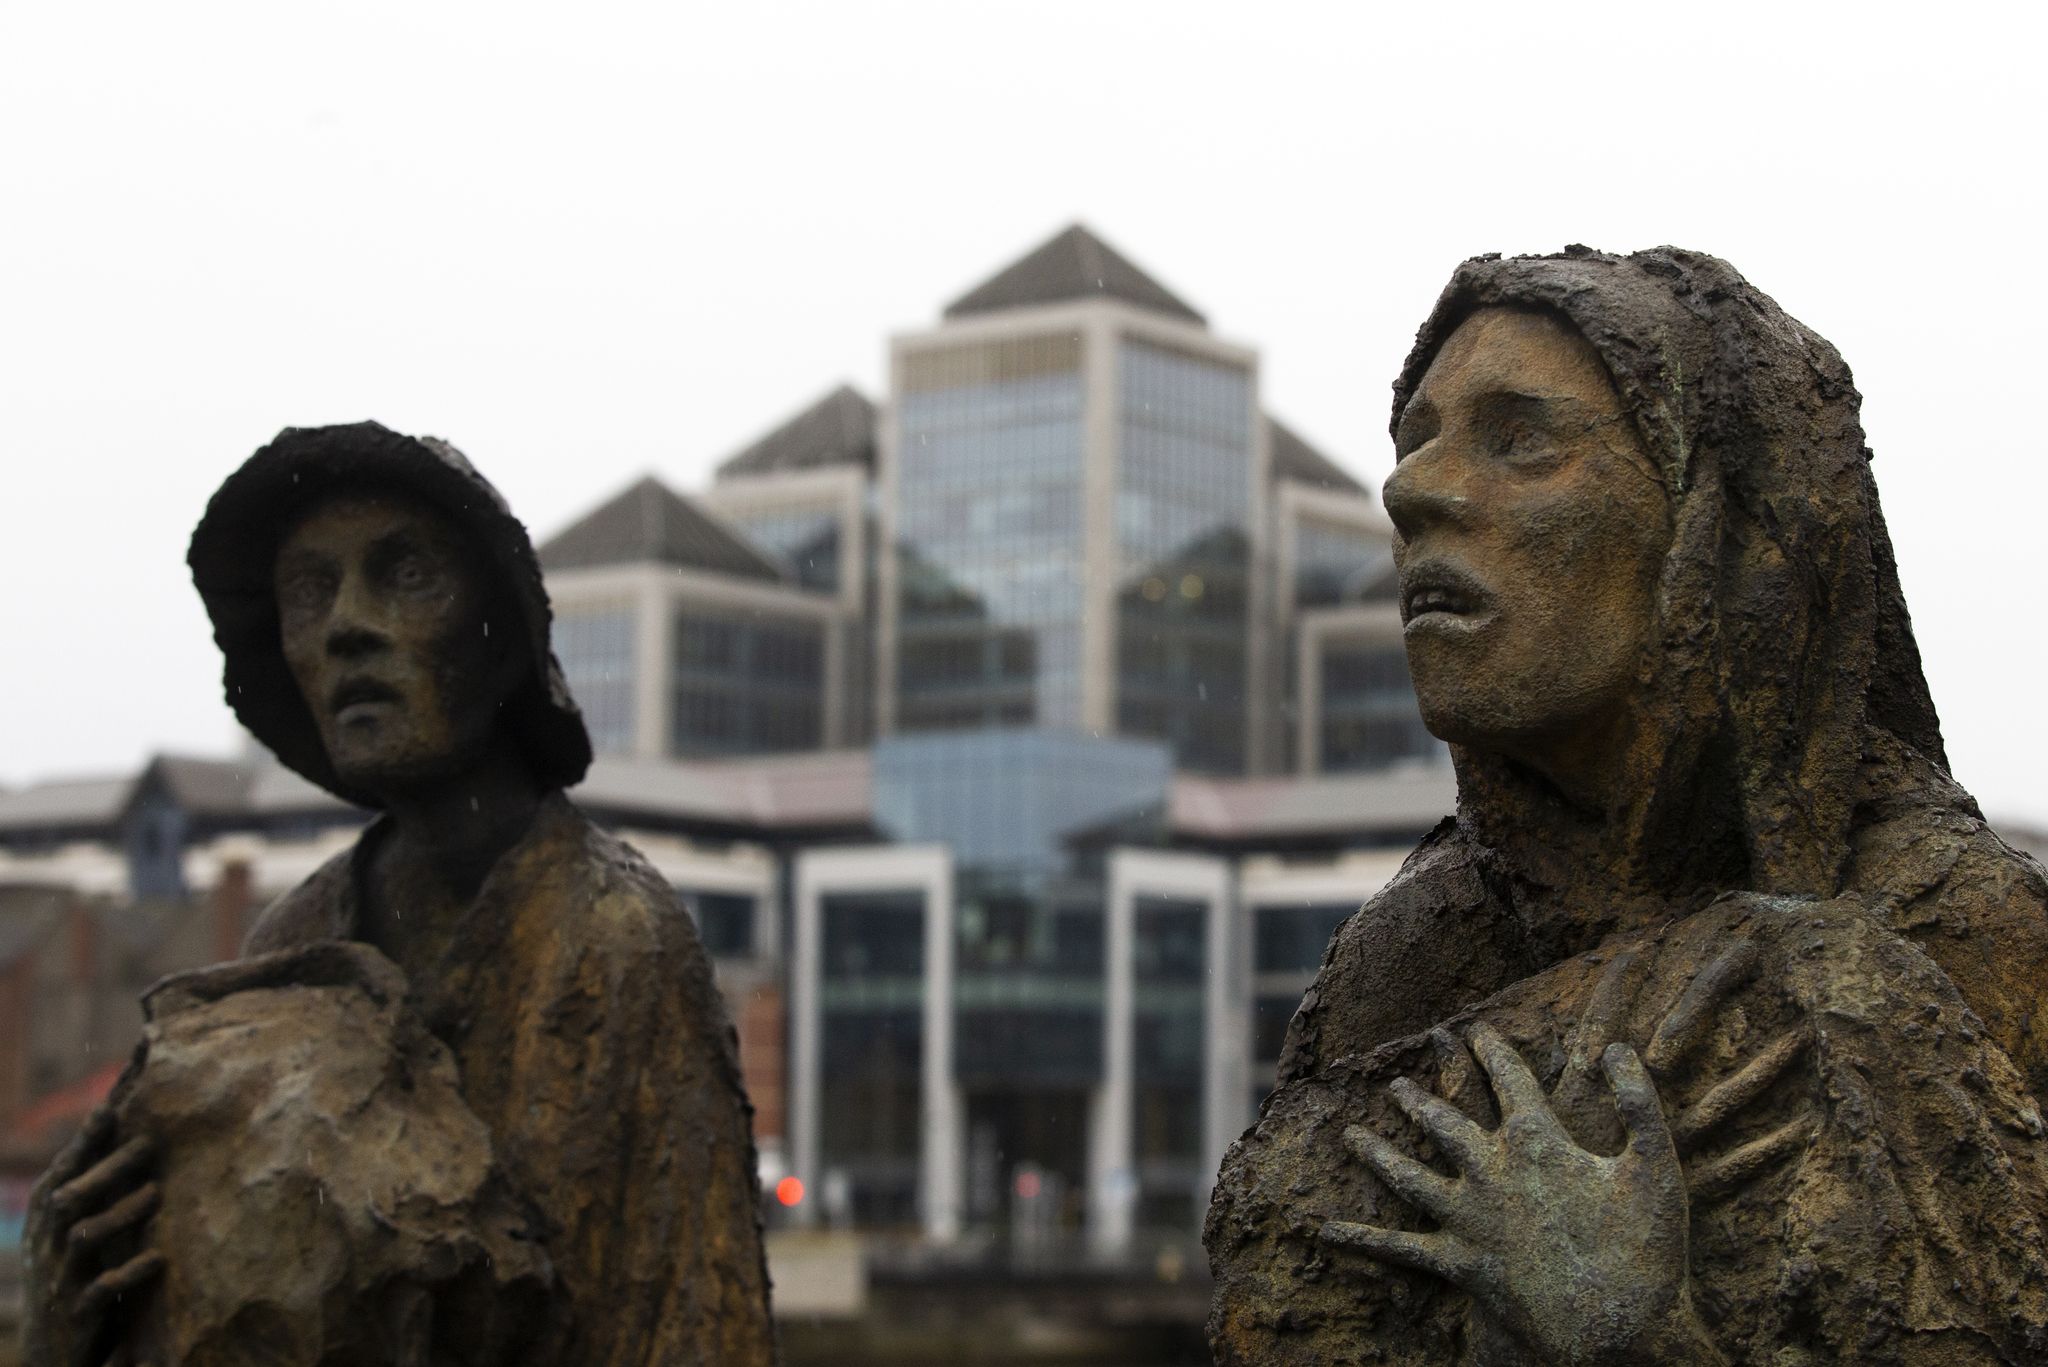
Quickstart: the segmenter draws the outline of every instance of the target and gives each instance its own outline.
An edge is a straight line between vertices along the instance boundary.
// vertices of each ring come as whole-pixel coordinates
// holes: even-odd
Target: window
[[[937,348],[905,357],[899,408],[898,484],[897,723],[905,731],[991,727],[1025,722],[1079,728],[1083,537],[1080,342],[1069,334]]]
[[[680,756],[735,755],[809,750],[822,745],[825,684],[825,626],[812,621],[730,616],[691,603],[677,612],[671,693],[671,751]]]
[[[1404,761],[1438,759],[1444,755],[1443,746],[1424,728],[1410,680],[1404,648],[1397,642],[1326,646],[1320,664],[1322,703],[1319,764],[1326,771],[1370,769]]]
[[[1119,348],[1119,477],[1116,508],[1117,557],[1123,579],[1119,595],[1117,699],[1120,730],[1169,742],[1183,766],[1213,772],[1241,772],[1246,756],[1253,412],[1250,374],[1238,365],[1126,338]]]
[[[756,898],[743,894],[681,891],[685,904],[692,912],[701,942],[708,953],[715,958],[744,958],[754,953]]]
[[[628,753],[634,748],[635,615],[629,605],[565,608],[557,613],[552,628],[553,646],[571,691],[581,710],[595,750],[599,753]]]

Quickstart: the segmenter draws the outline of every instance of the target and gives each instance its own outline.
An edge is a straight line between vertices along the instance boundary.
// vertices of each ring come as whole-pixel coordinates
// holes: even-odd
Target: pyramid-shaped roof
[[[1092,297],[1110,297],[1200,325],[1207,325],[1202,315],[1081,224],[1073,224],[951,303],[943,312],[946,319]]]
[[[548,570],[653,562],[699,569],[749,579],[780,581],[783,573],[764,554],[649,475],[545,542],[538,551],[541,564]]]
[[[856,464],[872,470],[875,456],[876,410],[872,403],[849,385],[842,384],[777,428],[724,461],[717,469],[716,478],[746,477],[803,470],[842,464]]]
[[[1292,479],[1321,489],[1360,494],[1366,493],[1365,488],[1328,457],[1275,418],[1268,415],[1265,420],[1268,428],[1271,459],[1271,474],[1274,479]]]

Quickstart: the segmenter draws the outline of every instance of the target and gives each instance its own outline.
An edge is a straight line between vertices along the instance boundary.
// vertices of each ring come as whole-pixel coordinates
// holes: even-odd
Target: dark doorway
[[[1062,1230],[1078,1229],[1082,1222],[1086,1187],[1089,1093],[1086,1089],[1050,1088],[969,1091],[967,1098],[969,1217],[979,1223],[1007,1226],[1021,1218]]]

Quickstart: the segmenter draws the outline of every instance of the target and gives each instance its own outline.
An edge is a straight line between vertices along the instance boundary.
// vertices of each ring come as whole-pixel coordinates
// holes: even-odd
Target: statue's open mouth
[[[361,704],[398,703],[402,699],[398,691],[389,685],[373,679],[356,678],[345,681],[334,690],[330,702],[331,711],[338,717]]]
[[[1489,595],[1468,572],[1446,564],[1435,564],[1415,568],[1403,577],[1401,609],[1404,626],[1430,614],[1444,614],[1461,617],[1471,617],[1480,613],[1489,603]]]

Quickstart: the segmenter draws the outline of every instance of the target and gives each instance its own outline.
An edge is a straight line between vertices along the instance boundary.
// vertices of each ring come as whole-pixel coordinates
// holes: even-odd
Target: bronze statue
[[[495,491],[453,447],[366,424],[284,431],[224,483],[194,534],[189,560],[226,659],[225,690],[241,721],[301,775],[380,813],[357,843],[263,913],[238,963],[170,979],[151,991],[144,1045],[108,1103],[38,1188],[30,1233],[33,1361],[68,1366],[98,1362],[766,1364],[774,1359],[750,1122],[733,1037],[705,955],[674,892],[632,850],[594,828],[563,795],[590,763],[590,742],[549,647],[550,612],[529,538]]]
[[[1718,259],[1666,247],[1621,258],[1574,247],[1560,256],[1467,261],[1441,297],[1394,388],[1397,464],[1384,493],[1396,529],[1407,652],[1426,723],[1453,747],[1460,808],[1335,936],[1290,1029],[1277,1088],[1221,1170],[1204,1235],[1217,1281],[1209,1333],[1219,1364],[2048,1363],[2048,1031],[2048,881],[2039,865],[2002,844],[1949,774],[1876,497],[1850,373],[1835,351]]]

